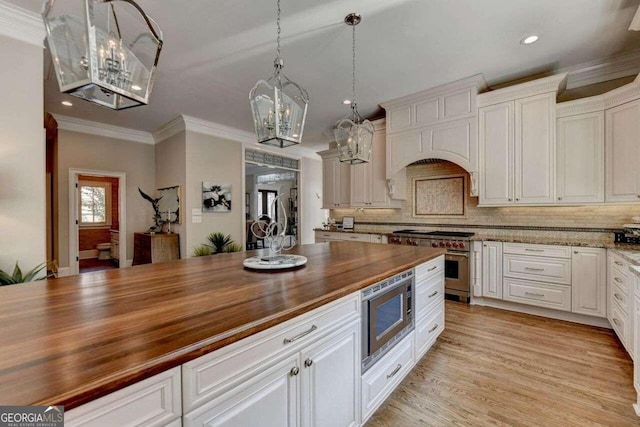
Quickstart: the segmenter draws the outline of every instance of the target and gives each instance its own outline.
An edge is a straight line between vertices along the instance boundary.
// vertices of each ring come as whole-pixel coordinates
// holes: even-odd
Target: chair
[[[263,221],[258,221],[259,225],[253,226],[256,222],[251,220],[246,222],[246,231],[247,239],[246,246],[247,250],[257,249],[265,247],[264,240],[265,232],[263,231],[266,227],[267,223]],[[255,234],[252,232],[255,231]]]

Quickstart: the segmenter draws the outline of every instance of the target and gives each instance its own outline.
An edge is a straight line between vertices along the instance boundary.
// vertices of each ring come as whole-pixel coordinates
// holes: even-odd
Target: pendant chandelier
[[[350,116],[337,122],[334,131],[340,161],[352,164],[368,163],[370,160],[372,143],[374,131],[373,125],[367,120],[363,120],[357,110],[356,95],[356,64],[355,33],[355,26],[361,22],[361,16],[355,13],[351,13],[345,17],[344,21],[348,25],[352,27],[352,89],[351,112]]]
[[[309,99],[307,92],[301,87],[286,77],[282,72],[284,62],[280,55],[280,36],[281,32],[280,19],[281,14],[280,5],[280,0],[277,0],[277,51],[274,63],[274,74],[267,80],[259,80],[252,89],[249,95],[258,143],[275,146],[282,148],[301,143]]]
[[[47,35],[47,39],[59,85],[61,91],[96,104],[116,110],[124,109],[148,104],[160,51],[163,43],[162,33],[155,22],[132,0],[70,0],[61,5],[54,0],[45,0],[42,13]]]

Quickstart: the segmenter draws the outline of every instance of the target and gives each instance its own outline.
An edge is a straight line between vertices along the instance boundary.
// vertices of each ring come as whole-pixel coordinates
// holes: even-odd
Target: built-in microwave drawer
[[[546,245],[534,244],[511,243],[505,242],[503,245],[503,254],[529,255],[556,258],[564,258],[571,259],[571,247],[567,246]]]
[[[571,285],[571,260],[567,259],[525,256],[519,255],[505,254],[503,264],[504,276],[509,277],[546,282]]]
[[[532,305],[566,311],[571,311],[571,287],[569,286],[513,279],[505,277],[503,280],[503,300]]]
[[[410,332],[402,341],[386,354],[384,358],[377,363],[362,376],[362,411],[363,423],[368,419],[373,412],[388,396],[414,365],[414,333]]]
[[[445,280],[443,275],[438,275],[423,281],[417,282],[415,286],[415,293],[416,297],[415,299],[416,319],[420,319],[429,314],[429,312],[433,310],[435,304],[444,300],[444,282]]]

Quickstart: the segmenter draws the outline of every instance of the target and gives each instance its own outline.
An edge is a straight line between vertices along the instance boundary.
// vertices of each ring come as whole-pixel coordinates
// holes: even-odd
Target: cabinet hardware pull
[[[520,199],[518,198],[517,198],[515,199],[517,203]]]
[[[539,297],[543,297],[546,295],[542,294],[536,293],[525,292],[525,295],[535,296]]]
[[[623,282],[620,278],[616,277],[614,277],[614,280],[619,283],[623,283]]]
[[[578,251],[574,251],[574,254],[579,254],[579,252]]]
[[[509,200],[511,203],[512,199],[513,198],[508,198],[508,202]]]
[[[622,301],[623,301],[623,299],[618,293],[614,293],[614,296],[617,300]]]
[[[398,372],[402,367],[402,365],[400,364],[398,364],[394,371],[387,375],[387,379],[389,379],[398,373]]]
[[[430,272],[435,270],[438,266],[436,266],[438,265],[434,266],[428,269],[427,271]]]
[[[290,376],[294,376],[298,375],[299,371],[299,368],[297,367],[293,367],[290,371]]]
[[[523,250],[531,252],[544,252],[544,250],[542,249],[536,249],[526,248]]]
[[[310,367],[313,363],[312,359],[309,359],[309,358],[305,360],[304,365],[306,367]]]
[[[617,318],[613,318],[613,322],[617,325],[620,326],[620,323],[618,319]]]
[[[638,194],[637,197],[640,198],[640,194]]]
[[[317,329],[317,326],[313,325],[312,325],[310,329],[301,333],[298,335],[292,338],[285,338],[283,341],[284,344],[288,344],[293,342],[311,333]]]
[[[623,266],[624,264],[618,261],[614,261],[615,264],[619,266]]]
[[[433,292],[430,296],[429,294],[428,298],[431,298],[437,295],[438,293],[438,291]]]
[[[537,268],[529,267],[525,267],[525,270],[534,271],[544,271],[544,268]]]
[[[558,200],[562,200],[562,197],[558,197]]]
[[[428,331],[428,333],[431,333],[437,329],[439,325],[437,323],[435,326]]]

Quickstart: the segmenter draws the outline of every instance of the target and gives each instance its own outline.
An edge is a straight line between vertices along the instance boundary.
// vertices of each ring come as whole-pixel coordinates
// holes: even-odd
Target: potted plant
[[[17,260],[12,273],[10,274],[0,269],[0,286],[10,285],[30,282],[36,280],[43,280],[49,278],[54,277],[53,273],[47,275],[36,279],[36,276],[46,267],[46,263],[43,263],[26,272],[23,273],[19,266]]]

